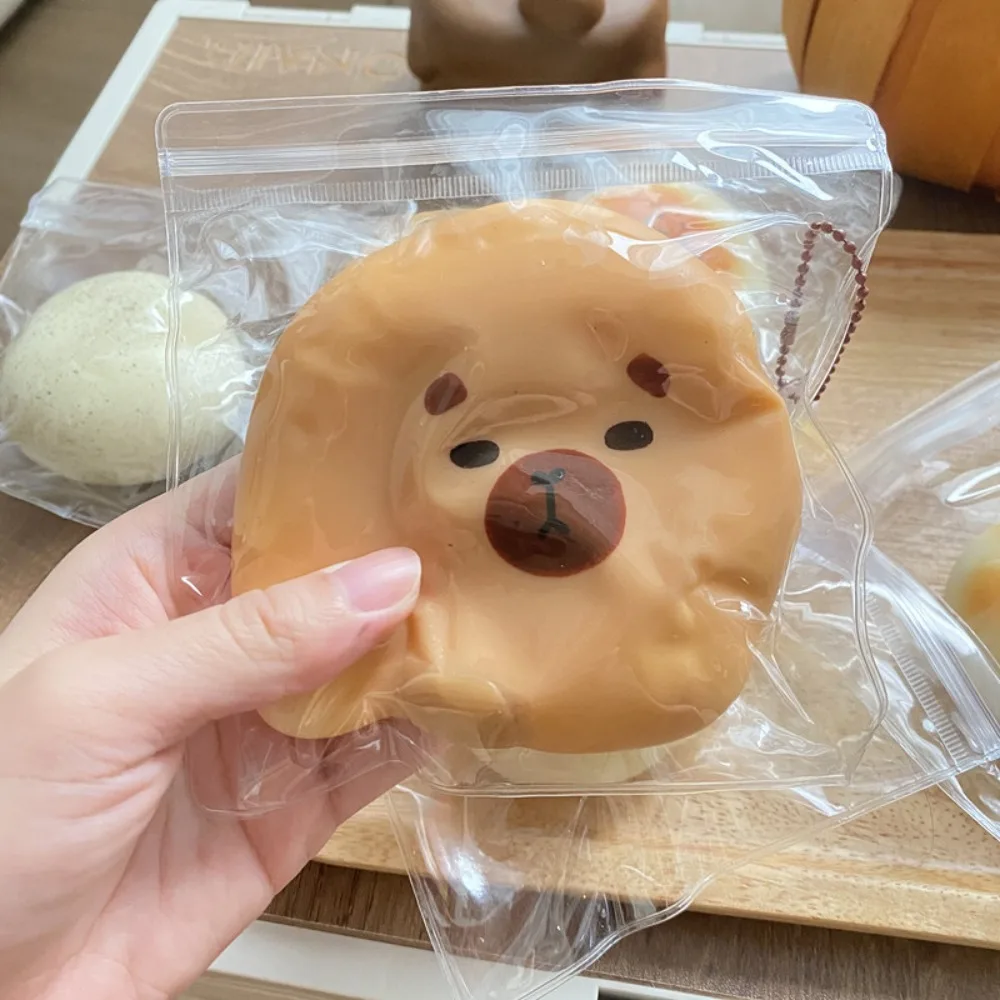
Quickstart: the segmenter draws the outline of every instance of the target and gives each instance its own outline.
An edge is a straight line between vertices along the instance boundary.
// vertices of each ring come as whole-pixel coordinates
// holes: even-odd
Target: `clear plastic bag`
[[[936,613],[938,619],[959,617],[971,628],[979,640],[976,656],[991,663],[990,669],[1000,672],[995,661],[1000,657],[1000,400],[1000,362],[983,370],[884,431],[855,454],[851,464],[874,508],[877,542],[887,558],[907,570],[943,600]],[[994,836],[1000,838],[1000,766],[995,762],[942,786],[954,801]]]
[[[168,317],[168,286],[163,204],[160,191],[58,179],[33,198],[0,281],[0,490],[79,522],[97,526],[164,490],[169,421],[165,363]],[[216,453],[232,434],[213,420],[226,372],[241,371],[230,349],[227,353],[203,347],[193,361],[188,386],[193,395],[188,422],[199,445]],[[181,305],[185,342],[224,341],[226,318],[210,300],[189,296]]]
[[[864,632],[862,573],[869,532],[863,501],[834,521],[821,506],[814,484],[845,476],[839,457],[812,423],[808,399],[820,391],[865,307],[865,263],[892,204],[892,178],[877,121],[860,105],[680,84],[178,106],[163,113],[158,131],[176,287],[221,302],[242,337],[248,362],[242,391],[227,397],[222,422],[247,433],[234,532],[234,588],[248,589],[389,545],[413,545],[424,558],[423,596],[408,631],[318,695],[265,710],[270,725],[308,744],[330,773],[347,734],[400,717],[433,736],[405,748],[432,785],[486,795],[766,787],[847,779],[885,711],[885,694]],[[268,728],[247,719],[248,807],[267,808],[261,790],[314,784],[289,755],[290,739],[268,748]],[[807,553],[832,537],[848,556],[835,574]],[[175,468],[197,469],[199,442],[189,438],[172,452]],[[188,370],[174,362],[171,385],[183,393]],[[190,566],[176,572],[199,588]],[[198,535],[225,536],[209,524]]]
[[[891,207],[893,190],[882,134],[870,110],[851,103],[665,82],[613,86],[178,106],[161,116],[158,133],[175,293],[208,295],[223,306],[243,344],[246,374],[220,416],[247,445],[242,461],[211,470],[230,450],[200,458],[179,439],[172,451],[173,484],[204,468],[204,477],[177,490],[177,512],[194,540],[174,569],[198,604],[227,594],[206,588],[197,560],[225,558],[233,538],[236,589],[258,586],[388,544],[408,543],[381,528],[427,512],[411,457],[489,475],[468,493],[485,509],[497,466],[516,468],[511,443],[483,434],[463,406],[482,394],[505,407],[517,395],[507,382],[490,398],[482,380],[518,367],[495,354],[480,366],[468,329],[492,329],[481,311],[450,308],[471,295],[511,333],[528,395],[594,415],[602,391],[622,402],[619,417],[588,422],[588,444],[621,482],[625,467],[615,458],[674,440],[686,460],[658,465],[673,477],[708,475],[721,464],[682,450],[692,426],[713,434],[742,399],[716,367],[754,390],[747,414],[774,413],[794,452],[794,469],[740,466],[689,511],[691,536],[717,516],[718,496],[777,487],[779,535],[798,508],[794,545],[772,600],[751,595],[736,572],[708,607],[740,627],[752,662],[734,701],[698,731],[661,744],[559,754],[530,736],[512,747],[473,711],[445,713],[440,703],[371,686],[371,662],[359,674],[365,693],[264,712],[281,733],[256,713],[222,721],[197,737],[220,742],[233,762],[228,775],[189,774],[196,796],[208,808],[254,814],[349,783],[391,759],[415,772],[390,798],[395,827],[430,934],[457,995],[465,1000],[516,1000],[543,995],[634,930],[673,917],[719,874],[990,761],[1000,754],[1000,681],[966,631],[923,587],[871,546],[870,514],[843,462],[812,418],[812,406],[865,310],[865,265]],[[651,354],[640,319],[629,313],[624,347],[602,363],[560,363],[561,390],[536,369],[531,349],[559,340],[566,303],[531,272],[549,268],[559,289],[566,248],[603,266],[568,284],[589,305],[582,324],[597,345],[615,344],[616,320],[627,313],[616,285],[606,294],[620,312],[593,313],[612,270],[630,284],[672,357]],[[733,366],[690,357],[647,293],[662,273],[677,275],[676,328],[691,331],[688,294],[704,294],[731,319]],[[514,577],[536,601],[505,622],[483,612],[471,624],[482,649],[511,648],[547,609],[539,582],[563,581],[513,568]],[[559,534],[564,498],[551,496],[574,470],[568,462],[530,470],[542,535]],[[580,728],[607,735],[608,685],[562,679]],[[584,598],[570,622],[583,633],[632,614],[629,586],[610,605]],[[690,542],[661,511],[653,488],[626,493],[629,510],[653,496],[646,540],[667,537],[686,553]],[[484,518],[477,535],[499,578],[518,556],[490,541]],[[364,513],[342,499],[352,481],[374,516],[363,529],[328,512]],[[186,364],[171,358],[175,424],[183,425]],[[421,552],[431,597],[449,557],[429,545]],[[627,430],[634,448],[614,449],[605,436],[619,423],[641,423]],[[668,426],[656,410],[673,392],[685,419]],[[401,399],[376,391],[373,406],[349,392],[384,388],[399,385]],[[346,707],[331,737],[323,732],[331,705]],[[618,549],[569,581],[613,567]],[[355,447],[338,454],[336,432],[346,427]],[[621,579],[641,582],[636,555]],[[369,490],[370,457],[383,485]],[[346,416],[369,415],[361,435]],[[488,266],[477,273],[469,259],[486,253]],[[702,344],[718,344],[716,332],[701,329]],[[508,701],[510,676],[493,685]],[[416,330],[417,351],[397,334]]]
[[[0,381],[0,490],[68,518],[96,526],[162,491],[166,458],[167,403],[164,383],[161,400],[163,439],[161,474],[151,482],[97,484],[60,474],[52,465],[86,476],[89,467],[104,473],[116,467],[115,445],[109,441],[83,439],[78,432],[80,414],[72,399],[88,375],[75,368],[64,344],[53,342],[51,356],[43,349],[52,338],[51,328],[41,332],[43,350],[36,358],[30,350],[18,361],[12,348],[45,303],[74,284],[103,275],[136,271],[165,277],[167,270],[162,198],[159,192],[59,179],[37,194],[30,204],[0,280],[0,366],[10,365]],[[65,405],[62,414],[36,379],[46,368],[56,381],[57,400]],[[159,319],[162,353],[167,335],[166,281]],[[93,358],[94,372],[113,361],[101,356]],[[31,390],[35,401],[17,402],[23,388]],[[22,433],[33,439],[22,447],[18,440]],[[61,373],[50,370],[57,361],[67,369]],[[25,339],[39,342],[37,329]]]

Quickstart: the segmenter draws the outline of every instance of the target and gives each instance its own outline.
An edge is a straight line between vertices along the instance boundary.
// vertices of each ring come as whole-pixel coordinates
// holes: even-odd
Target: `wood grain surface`
[[[154,0],[40,0],[26,4],[0,32],[0,251],[12,241],[28,199],[44,182],[147,13]]]
[[[686,914],[667,925],[629,938],[597,964],[601,976],[754,1000],[983,1000],[998,996],[1000,952],[709,914]],[[998,861],[974,826],[934,791],[844,830],[811,849],[743,872],[728,891],[721,882],[703,904],[723,912],[769,911],[781,919],[800,919],[806,913],[847,927],[859,923],[851,895],[882,898],[881,914],[865,917],[868,926],[909,934],[981,940],[1000,924],[997,895]],[[872,310],[823,404],[823,420],[845,448],[997,357],[999,240],[893,232],[884,237],[873,277]],[[0,39],[0,171],[0,243],[10,238],[27,194],[38,188],[144,12],[149,0],[91,0],[87,18],[71,0],[37,0]],[[387,39],[383,57],[335,30],[253,26],[246,34],[223,22],[188,22],[172,38],[100,163],[98,176],[133,183],[155,182],[151,124],[166,102],[203,97],[330,92],[344,88],[344,66],[367,66],[366,88],[394,89],[400,46]],[[279,919],[400,942],[427,943],[409,884],[396,875],[312,863],[274,902],[268,912]],[[0,628],[60,558],[86,531],[5,497],[0,497]],[[1000,233],[1000,208],[992,202],[907,181],[895,225],[911,228]],[[330,849],[357,864],[391,868],[396,848],[382,837],[377,809],[343,830]],[[729,52],[684,71],[697,79],[728,72],[730,82],[754,83]],[[752,71],[776,80],[788,70],[773,62]],[[905,928],[893,914],[899,905],[911,909]],[[842,884],[845,871],[854,873],[847,893]]]
[[[710,885],[696,900],[693,908],[702,912],[780,920],[1000,949],[1000,844],[958,810],[942,792],[935,789],[899,802],[796,848],[746,866]],[[610,829],[601,829],[586,845],[587,866],[576,871],[553,865],[561,894],[644,897],[670,886],[679,837],[698,843],[697,819],[685,817],[683,833],[643,820],[659,810],[654,802],[646,814],[640,807]],[[382,803],[377,803],[343,826],[321,854],[321,860],[344,867],[406,873]],[[710,822],[704,827],[705,843],[719,841],[719,831]],[[699,846],[692,851],[703,865],[712,853]],[[716,861],[721,865],[730,861],[723,847]],[[761,822],[766,822],[766,804],[761,804]]]

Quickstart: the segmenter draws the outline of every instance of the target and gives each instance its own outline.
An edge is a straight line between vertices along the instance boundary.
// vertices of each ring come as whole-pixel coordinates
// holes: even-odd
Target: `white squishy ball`
[[[82,280],[50,298],[39,308],[0,360],[0,418],[10,439],[34,462],[70,479],[94,485],[121,486],[151,483],[165,478],[169,419],[165,369],[168,278],[146,272],[114,272]],[[244,368],[239,344],[228,330],[225,315],[209,300],[196,294],[186,294],[181,305],[181,335],[177,366],[184,372],[184,456],[190,462],[220,452],[233,436],[222,420],[227,399]]]
[[[969,543],[955,564],[945,590],[945,599],[990,651],[996,660],[1000,662],[1000,524],[987,530]]]

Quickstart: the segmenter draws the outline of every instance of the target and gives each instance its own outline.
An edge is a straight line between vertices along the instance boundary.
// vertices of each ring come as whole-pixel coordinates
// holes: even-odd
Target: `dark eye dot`
[[[462,443],[451,449],[450,456],[451,461],[459,467],[469,469],[487,466],[496,461],[499,456],[499,446],[491,440],[475,440]]]
[[[641,449],[651,444],[653,440],[653,431],[649,424],[643,421],[624,421],[611,426],[605,434],[605,444],[609,449],[625,451]]]

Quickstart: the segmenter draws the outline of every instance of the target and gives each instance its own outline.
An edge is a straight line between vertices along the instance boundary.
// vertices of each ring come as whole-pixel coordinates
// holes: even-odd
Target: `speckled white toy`
[[[169,417],[165,372],[165,351],[168,326],[167,278],[147,272],[112,272],[80,281],[53,296],[38,309],[20,335],[13,341],[0,362],[0,418],[8,435],[32,461],[65,477],[88,484],[122,486],[156,482],[165,478]],[[191,373],[183,380],[192,398],[184,401],[185,435],[198,444],[201,454],[189,456],[191,460],[222,450],[232,435],[220,418],[221,405],[243,368],[240,348],[220,309],[202,295],[186,294],[181,306],[181,340],[177,362]]]

